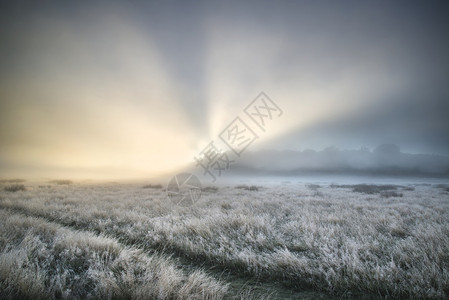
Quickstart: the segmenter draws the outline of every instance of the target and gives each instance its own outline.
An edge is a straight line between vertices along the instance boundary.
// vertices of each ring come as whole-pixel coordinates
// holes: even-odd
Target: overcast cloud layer
[[[227,126],[260,91],[265,91],[284,111],[282,118],[273,122],[252,149],[322,149],[328,146],[357,149],[363,146],[373,148],[382,143],[396,143],[405,152],[449,155],[449,87],[449,6],[443,1],[242,1],[154,1],[56,2],[2,4],[0,16],[0,176],[30,175],[105,176],[114,173],[124,176],[138,176],[168,171],[187,163]]]

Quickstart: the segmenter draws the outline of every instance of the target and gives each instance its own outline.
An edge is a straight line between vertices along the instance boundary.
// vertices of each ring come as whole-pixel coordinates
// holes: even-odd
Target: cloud
[[[17,55],[17,63],[10,67],[11,75],[2,75],[2,108],[0,113],[2,160],[9,163],[36,165],[40,167],[91,168],[107,167],[131,169],[152,173],[176,167],[185,161],[190,149],[189,138],[194,128],[178,99],[184,96],[181,89],[173,89],[175,82],[168,72],[152,40],[126,18],[112,18],[107,14],[98,19],[91,16],[81,24],[71,18],[67,20],[59,16],[47,19],[36,16],[16,32],[19,45],[24,44]]]
[[[364,3],[353,1],[334,3],[281,1],[276,3],[255,1],[218,3],[204,2],[112,2],[94,1],[88,4],[74,3],[47,3],[37,6],[9,4],[2,9],[0,44],[2,59],[0,65],[0,163],[11,170],[19,166],[44,169],[126,168],[143,172],[162,171],[187,163],[228,125],[260,91],[265,91],[285,112],[280,122],[274,122],[254,148],[323,148],[331,144],[341,147],[375,146],[384,142],[399,143],[404,151],[449,153],[449,144],[446,134],[449,125],[446,116],[448,94],[446,84],[449,73],[446,4],[437,2],[431,3],[388,2]]]

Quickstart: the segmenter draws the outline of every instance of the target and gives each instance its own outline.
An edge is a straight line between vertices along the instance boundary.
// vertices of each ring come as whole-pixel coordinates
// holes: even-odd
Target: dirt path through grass
[[[253,277],[247,274],[238,274],[228,269],[219,267],[215,265],[203,261],[202,263],[197,259],[191,260],[182,256],[177,252],[164,251],[163,253],[156,249],[144,247],[134,244],[124,243],[120,237],[111,237],[105,235],[125,245],[142,250],[149,254],[167,255],[177,263],[175,264],[188,274],[194,273],[196,271],[205,271],[209,275],[225,284],[229,284],[229,289],[225,299],[333,299],[334,297],[322,292],[309,290],[303,291],[299,291],[285,285],[282,282],[274,280],[261,280]],[[1,211],[8,212],[25,216],[43,219],[50,223],[56,224],[63,227],[75,230],[81,233],[83,232],[91,234],[97,234],[91,231],[86,231],[82,225],[71,224],[69,225],[62,223],[56,218],[52,218],[47,215],[37,213],[33,213],[23,208],[6,208],[0,207]]]

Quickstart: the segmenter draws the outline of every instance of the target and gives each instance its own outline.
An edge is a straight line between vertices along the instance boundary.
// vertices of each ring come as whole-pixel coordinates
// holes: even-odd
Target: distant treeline
[[[330,147],[320,151],[308,150],[300,151],[284,150],[286,151],[267,150],[252,152],[248,151],[234,164],[231,167],[234,173],[253,173],[286,175],[290,175],[308,173],[340,173],[394,175],[440,176],[444,177],[449,176],[449,157],[440,155],[412,154],[402,153],[397,145],[390,144],[384,144],[379,146],[372,151],[367,148],[362,148],[358,150],[340,150],[334,147]]]

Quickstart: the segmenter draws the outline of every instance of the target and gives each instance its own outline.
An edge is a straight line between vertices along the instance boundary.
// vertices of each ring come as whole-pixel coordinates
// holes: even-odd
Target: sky
[[[245,118],[244,109],[262,91],[283,111],[282,115],[271,120],[265,131],[254,129],[259,139],[250,145],[252,152],[261,149],[319,150],[331,145],[343,149],[373,148],[384,143],[398,144],[404,152],[449,155],[449,88],[449,5],[442,1],[89,1],[15,1],[9,4],[1,3],[0,11],[0,177],[45,177],[100,178],[149,176],[169,172],[189,163],[237,117]]]

